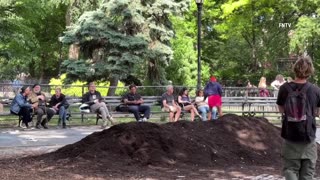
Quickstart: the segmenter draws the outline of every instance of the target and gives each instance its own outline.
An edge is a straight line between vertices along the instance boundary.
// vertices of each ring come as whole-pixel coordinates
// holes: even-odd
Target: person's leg
[[[191,121],[194,121],[195,113],[193,107],[193,105],[187,105],[182,108],[186,111],[190,111],[190,112],[191,116],[190,114]]]
[[[198,110],[201,114],[202,118],[203,121],[207,121],[207,116],[206,115],[207,113],[206,106],[200,106],[198,109]]]
[[[216,120],[217,118],[217,108],[215,107],[213,107],[211,111],[212,112],[208,112],[210,113],[212,118],[210,119],[212,120]]]
[[[31,117],[31,113],[30,108],[24,107],[23,106],[20,110],[19,114],[17,114],[22,116],[22,120],[24,124],[25,124],[28,129],[28,126],[29,128],[28,123],[32,121]]]
[[[66,126],[66,110],[64,106],[61,106],[59,109],[59,119],[61,119],[62,123],[62,127],[65,128]]]
[[[48,123],[52,118],[56,112],[52,109],[50,108],[46,108],[46,114],[47,116],[46,119]]]
[[[175,113],[173,112],[169,112],[169,120],[170,122],[174,122],[174,117]]]
[[[284,161],[283,174],[285,178],[285,179],[290,180],[299,180],[299,173],[301,162],[299,159],[291,159],[283,158]]]
[[[316,160],[318,159],[314,158],[316,159],[305,159],[301,160],[301,166],[299,174],[299,180],[308,180],[313,179],[315,171],[316,164]]]
[[[137,122],[138,121],[140,120],[140,116],[139,107],[135,105],[132,105],[128,106],[128,111],[134,114],[134,116]]]
[[[109,111],[105,103],[104,102],[100,102],[102,103],[98,103],[103,107],[104,107],[106,114],[108,120],[110,121],[111,125],[114,125],[114,120]]]
[[[150,106],[144,105],[140,105],[139,108],[139,112],[143,113],[144,115],[144,117],[146,120],[150,118]]]
[[[105,110],[107,117],[111,117],[110,113],[105,103],[103,102],[101,102],[100,105],[105,108]]]
[[[174,120],[175,122],[179,120],[181,112],[181,110],[180,106],[176,106],[176,112]]]
[[[42,121],[42,117],[44,114],[45,113],[43,108],[39,107],[38,107],[36,111],[37,117],[36,128],[39,129],[40,129],[40,125]]]
[[[218,111],[219,117],[222,117],[223,115],[222,111],[222,107],[220,106],[216,106],[216,107]]]

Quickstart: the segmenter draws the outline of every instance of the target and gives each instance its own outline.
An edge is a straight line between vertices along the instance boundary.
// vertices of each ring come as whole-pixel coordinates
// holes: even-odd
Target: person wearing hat
[[[204,89],[205,97],[209,98],[208,99],[208,104],[211,112],[212,108],[217,107],[218,113],[220,118],[223,115],[222,110],[222,99],[221,101],[222,93],[222,88],[220,84],[217,81],[216,77],[212,76],[211,75],[210,80],[206,85]],[[211,117],[207,117],[209,118],[207,119],[211,119]],[[210,114],[208,115],[210,116]]]
[[[44,129],[48,129],[47,122],[49,122],[55,113],[53,110],[47,107],[46,106],[46,97],[44,93],[42,92],[41,91],[41,86],[38,84],[34,84],[33,87],[33,92],[29,95],[29,99],[31,103],[35,105],[34,111],[37,116],[36,128],[39,129],[40,129],[40,124]],[[46,116],[44,119],[43,116],[46,115]]]
[[[22,117],[22,120],[28,129],[29,127],[28,123],[32,121],[31,113],[33,108],[35,107],[35,104],[29,104],[27,100],[28,95],[31,93],[30,87],[29,86],[25,86],[21,88],[21,92],[15,96],[15,97],[12,102],[10,109],[11,114],[18,115]]]

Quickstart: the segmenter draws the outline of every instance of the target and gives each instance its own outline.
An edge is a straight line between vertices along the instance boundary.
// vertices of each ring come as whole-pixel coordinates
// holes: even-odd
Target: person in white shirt
[[[207,119],[209,120],[213,120],[217,119],[217,108],[215,107],[213,107],[211,113],[210,111],[208,103],[208,97],[204,102],[204,93],[202,89],[201,89],[197,91],[196,95],[195,102],[197,106],[199,113],[201,113],[202,119],[203,121],[207,121]],[[207,117],[208,115],[208,119]]]
[[[284,75],[278,74],[275,79],[271,84],[272,88],[273,86],[274,94],[273,92],[274,96],[275,97],[279,96],[278,95],[278,92],[281,85],[282,85],[286,82],[283,76]]]

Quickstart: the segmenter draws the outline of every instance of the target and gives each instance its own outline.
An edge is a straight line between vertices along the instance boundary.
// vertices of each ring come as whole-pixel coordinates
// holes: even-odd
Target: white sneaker
[[[138,122],[143,122],[143,119],[139,119]]]
[[[111,123],[111,125],[114,125],[114,120],[112,116],[108,116],[107,118]]]
[[[147,118],[144,117],[142,120],[142,122],[147,122]]]

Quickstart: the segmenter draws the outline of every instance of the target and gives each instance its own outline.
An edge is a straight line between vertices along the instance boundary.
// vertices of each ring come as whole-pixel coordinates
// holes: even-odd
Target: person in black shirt
[[[318,109],[320,106],[320,88],[308,82],[308,78],[314,73],[314,69],[312,61],[310,57],[307,56],[303,57],[299,57],[293,67],[293,71],[295,74],[295,79],[280,86],[276,104],[279,106],[279,112],[283,114],[281,135],[284,140],[282,147],[283,173],[286,179],[313,179],[316,167],[317,157],[317,152],[316,131],[317,130],[315,116],[319,116]],[[296,121],[289,120],[288,114],[290,114],[287,103],[287,99],[292,98],[292,92],[298,93],[302,91],[304,87],[306,89],[305,96],[301,99],[305,99],[306,105],[305,119],[303,119]],[[295,109],[296,114],[299,114],[299,108]]]
[[[110,114],[108,109],[103,101],[103,99],[100,93],[101,92],[96,91],[96,87],[94,83],[92,82],[91,81],[88,85],[89,92],[85,93],[82,98],[82,103],[88,104],[90,106],[90,110],[91,112],[100,113],[102,117],[103,123],[102,128],[106,128],[107,127],[108,119],[111,123],[112,126],[114,124],[112,116]]]
[[[61,88],[57,88],[55,89],[55,93],[51,98],[50,103],[51,109],[56,113],[54,114],[59,113],[59,118],[58,127],[60,124],[62,120],[62,127],[65,128],[66,128],[66,118],[67,114],[66,107],[68,105],[64,94],[61,93]]]
[[[123,96],[123,101],[127,106],[128,104],[128,111],[134,114],[136,120],[140,122],[143,122],[148,120],[150,116],[150,107],[146,105],[142,105],[144,102],[142,98],[136,91],[137,91],[137,87],[134,85],[130,85],[129,88],[130,92]],[[143,114],[143,118],[139,115]]]

